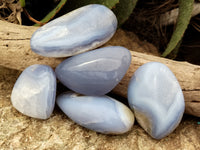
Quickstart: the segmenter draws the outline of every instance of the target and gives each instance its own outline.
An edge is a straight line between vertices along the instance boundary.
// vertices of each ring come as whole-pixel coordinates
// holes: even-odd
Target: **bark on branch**
[[[129,69],[127,73],[120,83],[113,90],[113,92],[127,98],[127,89],[129,81],[133,74],[136,69],[145,63],[149,62],[154,61],[160,62],[166,64],[170,68],[177,78],[182,88],[184,94],[186,105],[186,113],[196,116],[200,117],[200,66],[190,64],[186,62],[180,62],[167,59],[151,55],[135,52],[136,48],[130,48],[127,46],[131,51],[132,57],[132,62]],[[35,27],[21,26],[1,21],[0,20],[0,65],[10,68],[19,70],[23,70],[27,67],[33,64],[44,64],[49,65],[54,68],[65,58],[49,58],[40,56],[32,52],[30,48],[30,38],[32,34],[37,28]],[[116,41],[109,43],[110,44],[116,45]]]

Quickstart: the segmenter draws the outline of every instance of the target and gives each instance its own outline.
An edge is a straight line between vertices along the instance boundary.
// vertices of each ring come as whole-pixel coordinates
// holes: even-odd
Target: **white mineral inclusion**
[[[169,134],[177,127],[181,120],[184,112],[185,106],[183,94],[180,86],[176,78],[167,66],[161,63],[155,62],[151,62],[145,64],[138,69],[137,69],[132,78],[129,84],[128,91],[128,99],[130,107],[134,110],[134,112],[136,119],[139,123],[153,138],[157,139],[161,139]]]
[[[51,67],[44,65],[32,65],[25,69],[19,77],[16,82],[13,88],[11,96],[11,101],[13,105],[17,110],[25,115],[35,118],[41,119],[45,119],[49,118],[53,111],[55,105],[56,87],[56,77],[54,72]]]
[[[81,96],[75,93],[71,92],[60,94],[62,95],[58,96],[56,102],[63,112],[71,119],[78,124],[84,127],[94,131],[106,134],[122,134],[129,131],[132,127],[134,123],[134,116],[132,112],[128,107],[114,99],[110,97],[106,96]]]
[[[30,42],[32,50],[40,55],[50,57],[63,57],[75,55],[95,48],[100,46],[107,42],[114,34],[116,30],[117,26],[117,19],[113,12],[108,8],[102,5],[96,4],[92,4],[80,8],[75,10],[48,23],[43,26],[36,31],[33,35]]]

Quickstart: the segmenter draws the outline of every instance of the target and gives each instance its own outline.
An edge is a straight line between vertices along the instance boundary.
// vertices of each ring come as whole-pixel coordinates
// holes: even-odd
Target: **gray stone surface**
[[[153,139],[137,124],[134,125],[132,130],[126,134],[115,136],[105,135],[94,132],[81,127],[73,122],[56,107],[51,117],[47,120],[39,120],[28,117],[23,115],[17,111],[13,108],[10,100],[10,96],[12,88],[19,73],[18,71],[12,70],[7,69],[0,67],[0,134],[0,148],[4,150],[11,149],[24,149],[31,150],[35,149],[40,150],[48,149],[57,150],[64,149],[85,150],[83,149],[92,150],[96,149],[117,150],[163,150],[184,150],[196,150],[200,149],[200,127],[197,123],[200,119],[190,116],[185,116],[180,124],[174,132],[165,138],[159,141]]]
[[[11,101],[13,105],[17,110],[25,115],[35,118],[42,119],[46,119],[50,117],[54,109],[55,103],[56,91],[57,83],[55,74],[53,70],[50,66],[44,65],[40,65],[36,64],[28,67],[23,71],[17,80],[13,88],[11,96]]]
[[[75,10],[48,23],[37,30],[33,35],[30,42],[32,50],[37,53],[43,56],[54,57],[63,57],[70,56],[90,50],[100,46],[107,42],[114,34],[116,30],[117,26],[117,21],[116,17],[112,11],[108,8],[103,5],[94,4],[88,5]]]
[[[58,65],[55,70],[57,78],[67,87],[72,90],[78,93],[86,95],[102,95],[106,94],[112,90],[120,81],[123,77],[127,71],[130,65],[131,61],[131,55],[128,49],[120,46],[110,46],[106,47],[97,49],[87,52],[68,58]]]
[[[78,124],[88,129],[99,132],[99,133],[110,134],[122,134],[127,132],[131,130],[134,123],[134,117],[133,113],[127,106],[120,102],[115,99],[108,96],[88,96],[80,95],[76,93],[68,91],[58,96],[56,102],[61,110],[71,119]]]
[[[136,70],[130,81],[128,89],[128,101],[130,106],[134,111],[136,118],[139,123],[153,138],[160,139],[166,136],[172,132],[177,127],[181,120],[185,109],[185,103],[182,90],[175,76],[167,66],[161,63],[157,62],[150,62],[143,65]]]

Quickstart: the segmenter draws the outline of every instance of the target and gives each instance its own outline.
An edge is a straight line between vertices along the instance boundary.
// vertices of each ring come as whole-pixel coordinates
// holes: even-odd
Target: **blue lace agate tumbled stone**
[[[83,53],[69,58],[65,60],[60,64],[56,68],[55,72],[58,79],[66,86],[70,89],[78,93],[86,95],[103,95],[111,91],[119,82],[123,77],[128,69],[131,62],[131,56],[130,52],[126,48],[118,46],[109,46],[111,47],[106,47]]]
[[[93,49],[102,45],[108,41],[112,37],[116,30],[117,26],[117,21],[116,17],[112,11],[108,8],[102,5],[96,4],[92,4],[80,8],[73,11],[50,22],[46,24],[37,30],[33,35],[30,42],[31,44],[31,48],[34,52],[39,54],[43,56],[52,57],[63,57],[70,56],[84,52]]]
[[[72,92],[68,92],[58,96],[56,101],[58,105],[65,114],[71,119],[78,124],[84,127],[94,131],[106,134],[121,134],[126,132],[130,130],[132,127],[134,123],[134,116],[132,112],[128,107],[112,98],[107,96],[80,96],[77,94]]]
[[[137,69],[132,78],[129,85],[128,90],[128,99],[130,107],[134,110],[135,117],[139,123],[153,138],[157,139],[161,139],[169,134],[177,127],[181,120],[184,112],[185,107],[183,94],[180,86],[175,76],[166,65],[156,62],[151,62],[145,64],[138,69]]]
[[[55,103],[56,89],[56,79],[55,74],[52,69],[51,67],[44,65],[32,65],[25,69],[19,77],[16,82],[13,88],[11,96],[11,101],[13,105],[17,110],[25,115],[36,118],[41,119],[45,119],[49,118],[53,111]]]

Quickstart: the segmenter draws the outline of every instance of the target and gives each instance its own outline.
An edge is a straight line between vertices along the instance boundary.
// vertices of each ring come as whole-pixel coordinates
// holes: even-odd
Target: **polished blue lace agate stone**
[[[153,138],[157,139],[161,139],[169,134],[177,127],[181,120],[184,112],[185,106],[183,94],[180,86],[176,78],[169,68],[163,64],[156,62],[151,62],[145,64],[138,69],[137,69],[132,78],[129,85],[128,90],[128,99],[130,107],[134,110],[135,117],[139,123]]]
[[[34,52],[40,55],[50,57],[63,57],[75,55],[98,47],[105,43],[112,37],[116,30],[117,26],[117,21],[116,17],[112,11],[108,8],[102,5],[96,4],[92,4],[80,8],[73,11],[50,22],[46,24],[37,30],[33,35],[30,42],[31,48]]]
[[[109,46],[111,47],[106,47],[83,53],[69,58],[65,60],[57,66],[55,70],[57,78],[67,87],[72,90],[78,93],[86,95],[103,95],[111,91],[120,81],[123,77],[127,71],[131,62],[131,56],[130,52],[126,48],[118,46]]]
[[[84,127],[94,131],[106,134],[121,134],[126,132],[130,130],[132,127],[134,123],[134,116],[132,112],[128,107],[114,99],[110,97],[106,96],[82,96],[72,92],[68,92],[58,96],[56,102],[63,112],[71,119],[78,124]]]
[[[25,115],[35,118],[41,119],[45,119],[49,118],[53,111],[55,103],[56,89],[56,77],[54,72],[51,67],[44,65],[32,65],[25,69],[21,74],[17,80],[13,88],[11,96],[11,101],[13,105],[17,110]]]

